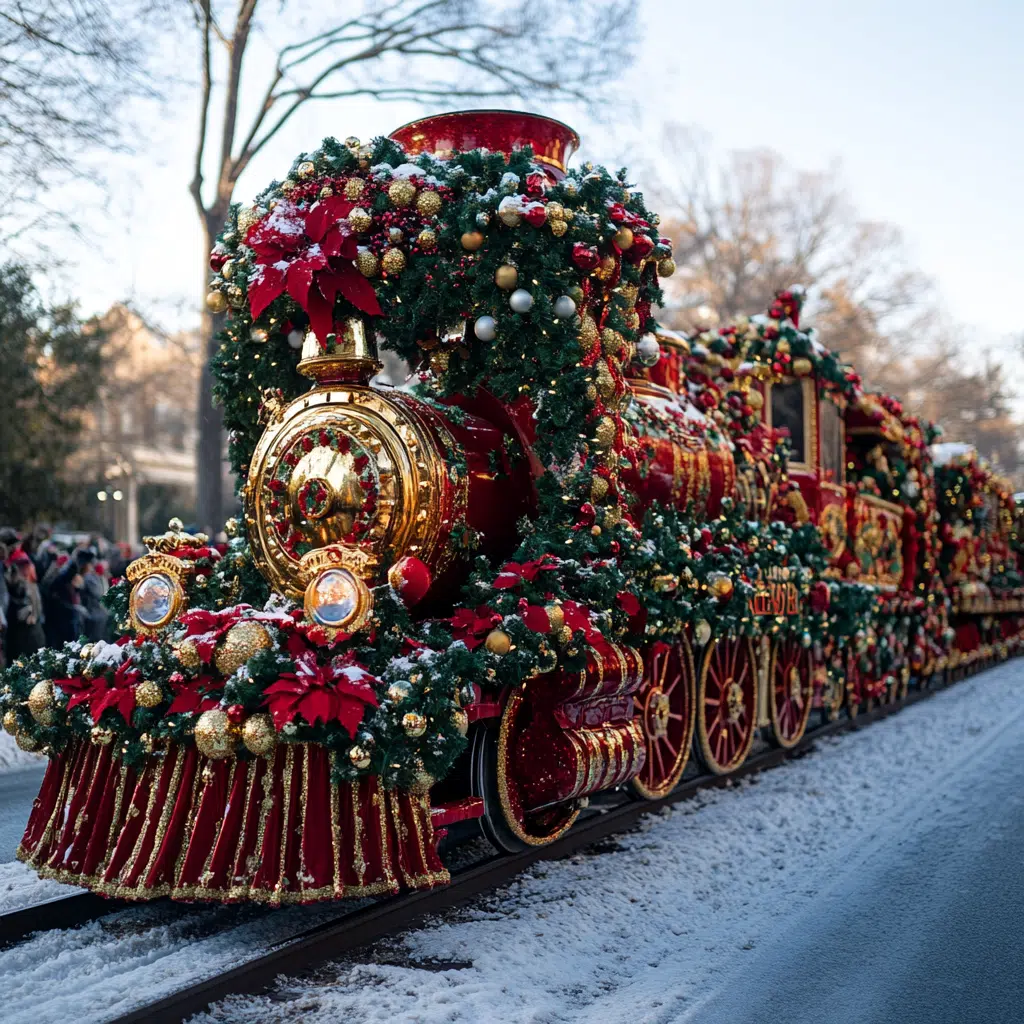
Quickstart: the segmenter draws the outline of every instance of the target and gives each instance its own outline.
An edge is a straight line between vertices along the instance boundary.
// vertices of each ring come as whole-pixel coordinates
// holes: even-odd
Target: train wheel
[[[688,760],[695,723],[696,696],[692,652],[685,635],[677,644],[655,644],[649,650],[645,659],[644,683],[634,699],[637,713],[641,719],[646,747],[646,761],[639,775],[631,781],[632,792],[644,799],[658,799],[672,790],[681,778]]]
[[[757,675],[754,648],[749,638],[716,638],[710,641],[703,654],[697,692],[697,724],[698,752],[703,765],[713,774],[722,775],[734,770],[743,763],[752,745],[756,726]]]
[[[813,681],[811,667],[811,652],[794,639],[778,640],[773,649],[769,680],[769,708],[775,744],[787,749],[794,747],[801,740],[806,728],[813,698]]]
[[[533,847],[546,845],[561,837],[572,825],[581,811],[577,803],[559,804],[539,812],[528,812],[523,808],[514,776],[509,770],[510,754],[518,734],[528,720],[529,708],[521,693],[515,693],[509,699],[498,727],[482,723],[472,737],[472,783],[474,795],[484,799],[484,814],[480,822],[485,836],[497,849],[512,853]]]

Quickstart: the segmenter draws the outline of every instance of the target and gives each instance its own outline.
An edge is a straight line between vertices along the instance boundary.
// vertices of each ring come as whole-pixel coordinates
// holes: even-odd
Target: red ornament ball
[[[546,207],[540,203],[531,203],[525,207],[522,213],[525,220],[532,226],[536,228],[540,228],[546,223],[547,215]]]
[[[233,724],[241,724],[244,720],[246,716],[245,708],[240,704],[235,704],[228,707],[226,713],[229,721]]]
[[[391,586],[401,597],[408,608],[414,605],[425,596],[432,583],[432,574],[424,562],[417,557],[407,556],[394,564],[388,572],[388,579]]]
[[[572,259],[576,266],[585,271],[590,271],[596,268],[600,262],[600,256],[597,248],[582,242],[578,242],[573,245]]]

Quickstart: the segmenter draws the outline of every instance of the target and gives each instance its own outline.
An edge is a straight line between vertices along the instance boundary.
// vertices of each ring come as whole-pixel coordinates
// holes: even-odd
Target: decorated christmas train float
[[[676,787],[693,752],[706,770],[725,775],[742,765],[760,731],[785,748],[798,744],[812,715],[850,714],[1016,651],[1024,624],[1018,513],[1008,486],[965,447],[937,444],[936,429],[873,393],[801,324],[802,292],[782,291],[767,313],[687,338],[658,328],[659,279],[674,273],[671,244],[631,183],[598,167],[566,170],[579,139],[568,127],[544,117],[500,111],[449,114],[414,123],[372,143],[328,140],[229,220],[211,257],[210,309],[229,314],[214,368],[244,511],[224,552],[173,522],[109,595],[122,634],[116,643],[76,643],[14,663],[2,678],[3,723],[24,749],[45,751],[51,760],[17,855],[41,874],[116,897],[305,902],[431,886],[448,880],[436,844],[454,823],[474,821],[500,850],[550,843],[570,828],[591,795],[624,785],[639,799],[657,799]],[[401,357],[415,372],[399,387],[376,382],[379,348]]]

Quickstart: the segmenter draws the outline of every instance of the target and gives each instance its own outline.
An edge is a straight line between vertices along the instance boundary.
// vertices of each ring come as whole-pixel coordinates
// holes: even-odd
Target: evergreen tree
[[[83,412],[95,398],[101,378],[103,333],[95,324],[79,322],[74,303],[46,307],[24,267],[10,263],[0,266],[0,365],[2,369],[3,391],[0,412],[0,524],[24,525],[39,518],[71,515],[84,496],[82,485],[64,475],[68,460],[77,447]]]

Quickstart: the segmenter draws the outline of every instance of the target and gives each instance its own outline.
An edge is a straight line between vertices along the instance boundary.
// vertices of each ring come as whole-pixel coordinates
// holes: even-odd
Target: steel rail
[[[702,774],[686,780],[665,797],[650,801],[626,800],[582,817],[564,837],[550,844],[513,854],[501,854],[455,872],[449,886],[393,896],[308,929],[236,967],[193,984],[111,1020],[111,1024],[176,1024],[228,995],[255,995],[272,987],[280,974],[299,974],[319,964],[416,925],[427,917],[453,908],[478,895],[505,884],[538,862],[565,858],[608,837],[631,828],[645,816],[671,806],[708,789],[727,787],[736,781],[805,755],[818,739],[860,729],[944,689],[948,683],[912,691],[900,701],[882,705],[853,717],[839,718],[810,729],[793,749],[769,748],[750,757],[739,769],[725,776]]]

